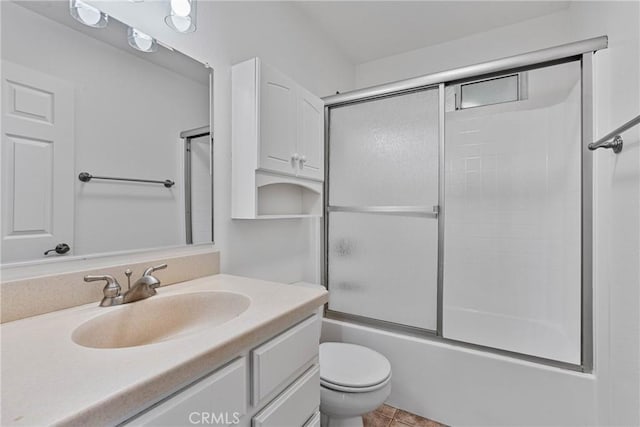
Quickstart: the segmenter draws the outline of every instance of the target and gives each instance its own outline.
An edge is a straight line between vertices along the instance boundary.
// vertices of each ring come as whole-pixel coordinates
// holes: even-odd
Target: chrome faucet
[[[84,282],[90,282],[102,280],[106,280],[106,284],[103,290],[103,298],[99,305],[103,307],[106,307],[123,304],[123,297],[121,294],[121,288],[118,282],[113,276],[109,275],[88,275],[84,277]]]
[[[142,275],[123,296],[123,304],[130,303],[156,295],[156,291],[155,288],[160,287],[161,281],[151,274],[157,270],[158,270],[167,268],[167,264],[162,264],[157,266],[147,268]]]
[[[117,281],[113,276],[109,275],[90,276],[90,275],[84,277],[85,282],[90,282],[104,279],[107,283],[103,290],[103,298],[99,305],[103,307],[106,307],[134,302],[143,299],[149,298],[157,293],[155,289],[161,284],[160,280],[151,274],[158,270],[167,268],[167,264],[161,264],[161,265],[150,267],[146,269],[141,277],[122,295],[121,287]]]

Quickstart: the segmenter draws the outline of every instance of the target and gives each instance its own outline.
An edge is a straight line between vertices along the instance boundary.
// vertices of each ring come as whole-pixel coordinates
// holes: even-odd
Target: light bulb
[[[187,17],[191,12],[191,0],[171,0],[170,2],[172,11],[174,15],[181,17]]]
[[[77,3],[77,10],[78,14],[85,23],[89,25],[94,25],[98,23],[101,17],[100,11],[93,7],[85,4],[78,1]]]
[[[167,14],[165,17],[165,23],[174,30],[181,33],[190,33],[196,30],[196,14],[197,4],[196,0],[171,0],[165,4],[167,4]]]
[[[190,17],[186,17],[174,16],[173,15],[168,17],[171,21],[171,22],[177,31],[181,32],[185,32],[189,29],[191,25],[191,21]]]
[[[128,30],[128,42],[130,46],[134,48],[143,52],[155,52],[157,49],[157,45],[155,39],[148,35],[136,29],[129,27]]]
[[[70,13],[74,19],[88,26],[96,28],[102,28],[106,26],[108,22],[108,16],[98,9],[80,0],[70,0]]]

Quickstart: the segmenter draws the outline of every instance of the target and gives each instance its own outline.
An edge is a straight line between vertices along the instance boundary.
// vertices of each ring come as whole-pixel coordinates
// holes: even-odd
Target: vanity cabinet
[[[179,390],[125,422],[128,426],[172,426],[197,424],[230,425],[249,427],[294,427],[318,425],[315,420],[318,416],[320,400],[320,386],[318,357],[321,321],[320,315],[316,313],[254,348],[244,350],[232,361]]]
[[[283,390],[286,383],[301,373],[300,370],[304,368],[307,362],[318,356],[318,347],[320,328],[317,315],[309,318],[253,350],[251,354],[252,380],[252,403],[257,404],[263,401],[276,390]]]
[[[324,105],[323,101],[296,83],[290,78],[256,58],[232,66],[232,217],[245,219],[287,217],[321,216],[322,182],[324,178]]]
[[[222,368],[208,375],[149,409],[128,424],[132,426],[176,426],[194,424],[207,424],[206,419],[210,420],[215,417],[214,424],[228,425],[240,420],[247,412],[246,394],[247,390],[247,377],[246,358],[242,357]]]
[[[270,427],[303,426],[313,418],[319,407],[320,395],[319,366],[315,365],[293,384],[253,418],[253,427]]]

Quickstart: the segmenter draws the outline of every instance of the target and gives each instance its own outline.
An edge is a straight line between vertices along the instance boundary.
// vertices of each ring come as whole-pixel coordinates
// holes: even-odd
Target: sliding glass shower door
[[[327,280],[330,290],[329,310],[361,318],[389,322],[420,329],[435,330],[437,322],[438,215],[438,149],[439,145],[438,92],[435,88],[350,104],[330,109],[328,202],[327,211]]]
[[[583,54],[522,66],[522,58],[512,68],[489,71],[484,67],[462,69],[334,97],[327,104],[328,136],[325,233],[325,280],[330,292],[327,316],[373,324],[425,336],[433,340],[573,369],[591,370],[593,358],[592,332],[592,159],[586,145],[592,141],[592,51]]]
[[[581,363],[581,69],[580,61],[566,63],[462,84],[448,85],[445,119],[445,165],[443,337],[451,339],[574,364]]]

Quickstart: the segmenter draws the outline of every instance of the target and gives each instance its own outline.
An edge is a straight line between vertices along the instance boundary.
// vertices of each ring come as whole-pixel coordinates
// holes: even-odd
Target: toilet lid
[[[320,344],[319,356],[320,362],[320,379],[324,382],[350,388],[369,387],[379,384],[388,379],[391,373],[391,367],[389,361],[382,355],[368,348],[353,344],[328,342]]]

